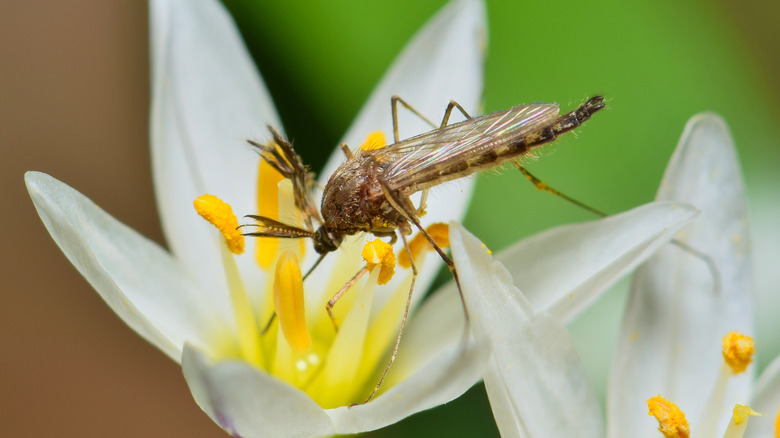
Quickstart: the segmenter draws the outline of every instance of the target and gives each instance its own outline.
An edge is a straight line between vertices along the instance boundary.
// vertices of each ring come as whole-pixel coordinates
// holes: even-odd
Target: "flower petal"
[[[534,313],[531,305],[513,284],[511,276],[501,263],[493,260],[479,240],[457,224],[451,223],[450,233],[453,255],[459,274],[475,335],[489,339],[494,357],[484,378],[501,436],[545,437],[568,436],[591,437],[604,437],[604,429],[599,403],[570,337],[563,324],[548,313]]]
[[[561,226],[527,238],[500,252],[496,257],[511,272],[516,283],[528,291],[526,297],[536,312],[549,312],[562,321],[569,322],[612,284],[652,254],[656,248],[667,241],[698,212],[686,204],[672,203],[651,203],[618,215],[586,223]],[[456,288],[452,281],[423,304],[419,312],[426,315],[421,321],[432,321],[432,327],[425,327],[422,332],[439,332],[435,327],[445,328],[441,324],[452,324],[452,318],[462,318],[463,314]],[[440,341],[436,336],[422,336],[415,347],[419,351],[436,350]],[[453,336],[448,336],[449,343],[454,340]],[[559,276],[550,274],[559,271]]]
[[[439,123],[449,100],[456,100],[468,111],[475,115],[478,110],[482,91],[485,50],[487,42],[484,4],[478,0],[454,0],[444,7],[418,32],[398,57],[373,92],[343,139],[353,149],[361,145],[370,132],[381,130],[386,134],[388,141],[392,141],[392,122],[390,100],[392,95],[399,95],[435,123]],[[399,106],[399,130],[402,139],[430,130],[431,126],[409,111]],[[321,174],[321,184],[343,161],[343,154],[336,150]],[[452,120],[457,120],[455,111]]]
[[[449,100],[456,100],[471,114],[478,114],[482,90],[485,50],[487,41],[485,9],[482,0],[454,0],[444,7],[418,32],[398,57],[373,92],[343,139],[353,149],[361,145],[370,132],[381,130],[386,134],[388,141],[392,141],[392,117],[390,99],[392,95],[399,95],[434,122],[439,123]],[[463,179],[433,189],[428,199],[428,213],[423,219],[425,224],[463,218],[473,189],[474,179]],[[402,139],[433,129],[426,122],[399,105],[399,132]],[[420,269],[416,285],[419,292],[426,290],[441,266],[437,255],[431,252],[422,257],[430,260]],[[344,160],[342,151],[336,150],[320,174],[320,182],[323,186],[329,177]],[[404,276],[398,274],[384,290],[395,290],[404,283]],[[416,293],[414,300],[415,306],[424,293]],[[457,110],[453,114],[452,121],[461,120]],[[333,260],[326,259],[322,266],[332,266]],[[412,199],[416,206],[420,197],[417,193]],[[396,252],[402,251],[400,241],[396,246]],[[380,305],[383,298],[378,296]]]
[[[256,212],[255,192],[259,157],[242,140],[247,137],[267,137],[265,123],[281,127],[272,102],[231,18],[219,2],[212,0],[151,0],[150,5],[152,60],[152,82],[151,137],[154,181],[163,228],[172,251],[211,292],[222,293],[226,289],[216,242],[210,235],[211,230],[192,212],[191,201],[205,193],[217,195],[231,204],[236,212]],[[252,257],[238,258],[239,266],[254,264]],[[243,276],[260,270],[241,268]],[[253,254],[253,246],[246,251]]]
[[[156,244],[119,222],[75,190],[48,175],[37,172],[26,172],[25,179],[29,193],[41,218],[52,237],[68,258],[119,317],[135,331],[174,360],[179,361],[183,345],[186,341],[201,346],[208,345],[213,336],[219,336],[227,317],[220,318],[219,307],[209,302],[205,294],[178,263],[166,252]]]
[[[697,215],[697,210],[689,205],[674,203],[651,203],[614,216],[586,223],[562,226],[538,234],[526,239],[499,253],[496,258],[511,272],[516,283],[537,312],[548,311],[565,322],[569,322],[611,285],[649,257],[658,247],[667,242],[686,224]],[[562,270],[561,274],[553,275],[557,270]]]
[[[472,342],[447,349],[419,367],[416,373],[409,376],[367,404],[350,407],[342,407],[326,411],[336,425],[335,430],[336,434],[357,433],[376,429],[389,425],[418,412],[429,409],[455,399],[476,383],[484,370],[489,357],[489,350],[486,344]]]
[[[751,289],[750,249],[745,198],[738,161],[729,131],[722,119],[712,113],[694,116],[688,123],[679,145],[671,160],[658,193],[658,199],[689,202],[701,209],[701,215],[676,237],[696,250],[709,255],[717,267],[720,287],[716,287],[716,278],[705,262],[676,246],[667,245],[640,268],[634,277],[612,372],[608,402],[611,436],[656,436],[643,406],[645,398],[660,393],[680,406],[692,424],[698,424],[707,396],[716,381],[721,365],[721,337],[733,330],[754,334]],[[730,379],[726,405],[746,400],[751,377],[749,372]],[[729,418],[723,415],[723,428]]]
[[[202,352],[187,343],[184,348],[182,359],[183,373],[196,402],[211,419],[232,435],[246,438],[259,437],[317,437],[334,435],[333,424],[325,411],[303,392],[287,384],[244,362],[234,361],[226,361],[214,363]]]

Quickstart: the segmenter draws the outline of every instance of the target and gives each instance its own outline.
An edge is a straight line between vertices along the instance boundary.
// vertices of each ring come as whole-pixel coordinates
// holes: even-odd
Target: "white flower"
[[[780,405],[780,361],[775,361],[760,380],[754,398],[750,399],[751,370],[728,379],[722,369],[721,338],[735,329],[751,334],[753,318],[749,248],[744,189],[733,144],[725,123],[717,116],[706,114],[691,119],[659,190],[658,200],[689,202],[701,209],[702,214],[675,237],[712,258],[720,273],[714,276],[706,262],[675,245],[667,245],[637,270],[611,375],[606,428],[597,400],[563,323],[570,320],[569,315],[558,310],[560,306],[534,302],[539,285],[524,283],[516,268],[511,270],[526,295],[515,288],[502,265],[480,252],[478,240],[462,231],[452,232],[452,249],[456,265],[474,268],[462,276],[469,309],[474,314],[475,328],[490,339],[495,356],[484,379],[499,428],[503,437],[622,437],[659,436],[657,422],[647,415],[647,399],[660,394],[679,405],[688,417],[694,436],[742,436],[746,422],[736,411],[729,424],[729,414],[734,404],[746,404],[773,417]],[[769,436],[774,423],[770,418],[752,422],[746,436]],[[590,258],[589,251],[598,251],[591,246],[580,254],[584,262]],[[729,391],[719,393],[725,382]]]
[[[378,395],[369,403],[349,409],[348,404],[363,401],[375,384],[392,347],[409,286],[410,272],[402,269],[387,286],[377,287],[375,274],[359,283],[337,307],[343,326],[336,335],[323,305],[362,265],[358,255],[364,239],[350,239],[306,280],[305,310],[313,345],[305,354],[294,353],[276,327],[261,337],[261,327],[270,318],[276,248],[268,261],[269,243],[249,238],[244,256],[229,254],[220,233],[196,214],[192,202],[206,192],[227,200],[237,214],[248,214],[290,203],[284,184],[269,183],[267,174],[259,168],[257,154],[242,141],[246,138],[268,139],[265,123],[281,129],[274,107],[230,17],[217,0],[153,0],[150,5],[151,18],[152,78],[151,142],[156,195],[170,253],[122,224],[73,189],[47,175],[29,171],[24,180],[42,220],[61,249],[107,303],[134,330],[180,364],[197,404],[216,422],[231,434],[243,436],[323,436],[376,429],[457,397],[477,381],[488,354],[484,347],[471,345],[463,351],[460,339],[447,334],[433,339],[438,347],[414,354],[401,354]],[[389,96],[396,94],[406,97],[424,114],[439,115],[451,98],[476,114],[481,93],[485,24],[483,4],[475,0],[458,0],[447,6],[417,35],[378,86],[343,140],[356,147],[370,131],[392,132]],[[429,199],[428,222],[445,221],[462,216],[472,185],[467,181],[444,188]],[[416,294],[416,305],[435,274],[437,265],[422,259]],[[401,132],[419,132],[429,129],[423,122],[401,112]],[[405,340],[412,345],[418,337],[432,337],[421,321],[406,330]],[[339,152],[331,158],[320,183],[343,158]],[[311,267],[317,256],[309,246],[301,265]]]

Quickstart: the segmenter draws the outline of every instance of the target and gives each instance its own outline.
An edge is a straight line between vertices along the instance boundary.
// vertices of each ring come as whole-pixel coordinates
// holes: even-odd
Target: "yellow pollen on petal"
[[[658,395],[650,398],[647,402],[649,410],[649,414],[655,417],[659,423],[659,431],[667,438],[686,438],[690,436],[690,432],[689,425],[683,412],[673,403]]]
[[[297,258],[292,252],[284,252],[280,256],[276,266],[275,277],[273,287],[275,309],[283,335],[293,350],[299,353],[306,351],[311,347],[312,343],[311,337],[306,324],[305,315],[302,277]]]
[[[442,223],[436,223],[427,227],[426,231],[433,239],[440,248],[446,248],[450,246],[449,237],[449,225]],[[418,260],[423,251],[428,250],[433,250],[433,247],[422,233],[418,233],[409,243],[409,248],[415,261]],[[403,250],[399,255],[398,265],[408,269],[411,265],[408,253]]]
[[[385,284],[390,281],[393,275],[396,262],[395,254],[391,245],[381,240],[377,239],[366,243],[362,251],[362,256],[366,262],[369,271],[373,271],[375,267],[380,266],[380,271],[377,283],[381,285]]]
[[[360,146],[360,150],[364,150],[367,151],[371,150],[380,149],[386,146],[386,139],[384,134],[380,131],[376,131],[369,134],[366,139],[364,143]]]
[[[733,331],[724,336],[722,342],[723,348],[722,353],[725,361],[729,366],[734,374],[738,374],[744,371],[752,361],[755,351],[754,342],[752,338],[735,331]]]
[[[235,254],[243,254],[245,243],[244,237],[238,229],[238,221],[229,204],[226,203],[214,195],[205,194],[194,200],[193,204],[198,214],[217,228],[223,234],[227,246],[230,251]]]

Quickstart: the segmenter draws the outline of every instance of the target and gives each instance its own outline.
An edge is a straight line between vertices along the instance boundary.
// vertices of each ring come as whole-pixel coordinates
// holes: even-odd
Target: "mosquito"
[[[257,223],[243,225],[256,228],[247,236],[286,238],[310,238],[319,257],[306,275],[310,274],[329,252],[336,251],[345,237],[361,233],[370,233],[378,237],[389,237],[393,243],[399,235],[411,262],[412,280],[398,334],[390,359],[376,386],[364,403],[372,399],[382,384],[396,357],[409,312],[417,271],[407,238],[415,227],[425,237],[451,271],[460,294],[467,325],[469,318],[455,265],[452,260],[421,225],[419,218],[424,212],[428,190],[438,185],[496,167],[511,161],[539,187],[538,181],[521,166],[519,161],[537,148],[578,127],[605,106],[603,96],[595,96],[569,113],[561,114],[556,103],[543,103],[520,105],[503,111],[472,117],[456,101],[450,101],[445,110],[441,124],[437,126],[398,96],[391,97],[394,143],[379,149],[351,151],[345,143],[340,146],[347,160],[332,174],[324,188],[319,211],[311,198],[313,177],[288,141],[274,129],[269,127],[274,142],[265,145],[249,140],[265,161],[291,181],[296,205],[304,218],[304,228],[287,224],[264,216],[248,215]],[[399,103],[434,127],[431,131],[401,141],[398,132],[398,107]],[[455,108],[465,117],[464,121],[450,124],[449,120]],[[328,304],[329,315],[335,302],[354,280],[354,277]],[[416,207],[409,197],[420,191],[422,196]],[[315,230],[313,222],[320,224]]]

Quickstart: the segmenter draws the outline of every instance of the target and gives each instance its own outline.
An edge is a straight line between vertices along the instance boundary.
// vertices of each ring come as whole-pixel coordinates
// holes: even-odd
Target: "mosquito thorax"
[[[322,216],[327,227],[347,235],[351,235],[361,232],[385,233],[396,229],[401,223],[405,222],[402,215],[389,203],[382,188],[380,180],[388,163],[379,161],[359,153],[343,163],[331,176],[324,189],[321,207]]]

